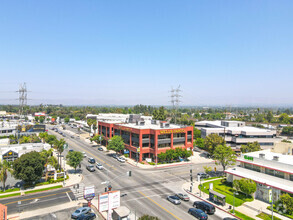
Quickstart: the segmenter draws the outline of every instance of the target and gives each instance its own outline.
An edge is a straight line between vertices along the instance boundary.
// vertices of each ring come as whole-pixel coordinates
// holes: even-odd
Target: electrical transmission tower
[[[180,85],[176,88],[178,89],[173,89],[173,87],[171,87],[171,92],[170,90],[171,96],[171,101],[173,108],[173,110],[174,114],[173,114],[175,119],[175,123],[176,125],[177,112],[179,105],[180,101],[181,102],[180,98],[182,97],[180,94],[180,93],[182,90],[180,89]]]
[[[15,91],[19,93],[19,116],[21,119],[22,115],[24,118],[24,108],[27,104],[27,92],[26,83],[22,83],[24,84],[20,84],[19,89],[18,91]]]

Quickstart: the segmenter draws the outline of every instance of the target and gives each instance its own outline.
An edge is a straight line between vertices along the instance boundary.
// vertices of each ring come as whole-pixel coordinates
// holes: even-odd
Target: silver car
[[[97,163],[96,166],[97,169],[102,170],[103,169],[103,165],[99,163]]]
[[[83,207],[78,209],[73,213],[72,212],[71,218],[76,219],[83,214],[85,214],[91,212],[91,208],[87,207]]]
[[[180,198],[179,198],[176,196],[169,196],[168,195],[167,200],[176,205],[182,204],[181,203]]]
[[[118,157],[117,160],[122,163],[125,163],[125,159],[121,157]]]

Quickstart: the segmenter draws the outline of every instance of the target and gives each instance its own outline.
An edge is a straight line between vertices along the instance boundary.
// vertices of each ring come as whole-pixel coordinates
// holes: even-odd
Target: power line
[[[19,117],[24,116],[24,108],[27,104],[27,90],[26,83],[24,83],[19,85],[19,90],[15,92],[18,92],[19,94],[19,99],[18,97],[19,103]]]
[[[172,86],[170,91],[171,95],[171,100],[170,102],[172,103],[174,115],[175,120],[175,124],[176,124],[177,118],[177,113],[179,105],[180,101],[181,102],[180,98],[183,96],[180,94],[182,91],[180,88],[180,85],[175,89],[174,90]]]

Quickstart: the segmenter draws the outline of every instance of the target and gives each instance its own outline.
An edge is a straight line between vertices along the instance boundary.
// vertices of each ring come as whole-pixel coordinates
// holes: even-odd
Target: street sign
[[[100,195],[99,196],[99,204],[98,202],[99,206],[99,210],[100,212],[107,211],[108,209],[108,193],[104,193]]]
[[[105,211],[109,211],[107,210],[112,209],[110,210],[120,207],[120,191],[111,191],[104,193],[100,195],[99,196],[99,210],[100,212]]]
[[[85,187],[84,190],[84,199],[88,200],[92,200],[95,196],[95,190],[94,186],[88,186],[90,187]]]

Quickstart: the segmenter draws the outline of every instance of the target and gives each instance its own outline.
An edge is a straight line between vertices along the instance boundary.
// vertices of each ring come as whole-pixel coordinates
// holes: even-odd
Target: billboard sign
[[[99,210],[100,212],[107,211],[108,209],[108,200],[109,196],[108,193],[104,193],[100,195],[99,196],[99,204],[98,202],[99,206]]]
[[[84,190],[84,199],[89,200],[93,199],[95,196],[95,190],[94,186],[88,186],[90,187],[85,187]]]
[[[112,191],[110,192],[109,193],[109,202],[111,209],[114,209],[120,207],[120,191]]]

